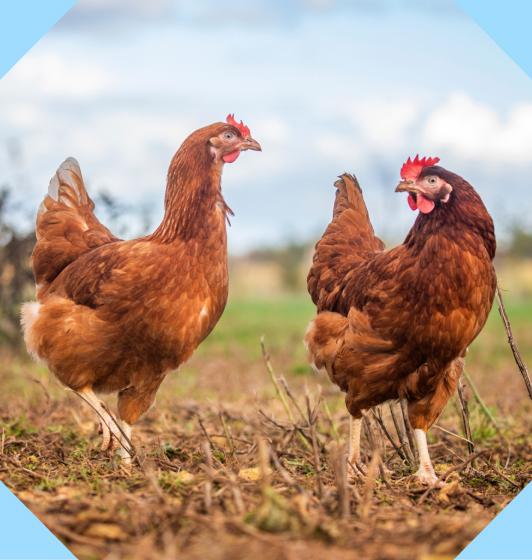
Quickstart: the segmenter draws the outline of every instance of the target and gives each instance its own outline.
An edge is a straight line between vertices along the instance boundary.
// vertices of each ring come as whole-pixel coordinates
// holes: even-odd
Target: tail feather
[[[36,225],[36,243],[32,256],[32,265],[38,289],[38,297],[44,293],[49,285],[65,267],[83,254],[101,245],[118,240],[115,236],[104,226],[99,221],[94,214],[94,204],[86,190],[78,162],[73,158],[68,158],[60,166],[50,181],[48,192],[38,210]]]
[[[60,166],[50,181],[47,195],[39,207],[38,216],[47,211],[50,203],[47,198],[71,208],[83,206],[90,206],[92,210],[94,205],[88,195],[85,188],[79,164],[75,158],[69,157]]]
[[[351,174],[345,173],[335,181],[334,185],[337,189],[335,202],[333,212],[333,217],[335,217],[347,209],[359,209],[361,205],[367,217],[367,211],[362,196],[362,190],[355,176]]]
[[[334,302],[342,287],[342,283],[349,271],[365,260],[372,254],[383,249],[384,245],[374,232],[363,197],[361,189],[355,176],[346,173],[341,175],[334,185],[337,189],[333,212],[333,218],[322,237],[316,246],[312,266],[307,279],[308,290],[319,311],[326,309],[335,310]]]

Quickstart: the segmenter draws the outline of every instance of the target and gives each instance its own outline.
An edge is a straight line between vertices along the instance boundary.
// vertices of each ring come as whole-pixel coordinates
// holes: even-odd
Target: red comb
[[[226,120],[227,123],[235,127],[240,131],[241,135],[245,138],[250,136],[250,130],[241,120],[239,124],[236,120],[235,121],[234,114],[228,114]]]
[[[437,164],[441,159],[437,157],[424,157],[420,159],[417,154],[413,160],[409,157],[407,161],[403,165],[400,171],[400,175],[403,180],[416,180],[424,167],[431,166]]]

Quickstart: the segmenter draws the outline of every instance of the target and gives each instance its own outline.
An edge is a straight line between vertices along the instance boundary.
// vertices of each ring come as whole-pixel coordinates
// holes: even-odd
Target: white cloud
[[[445,150],[455,157],[484,162],[491,165],[512,164],[532,164],[532,103],[521,103],[510,108],[507,116],[503,116],[487,104],[481,103],[461,93],[454,93],[428,116],[422,135],[424,140],[430,148],[436,151]]]
[[[323,157],[332,162],[336,162],[340,165],[352,161],[355,155],[359,155],[363,149],[358,143],[353,140],[352,136],[342,133],[329,132],[324,130],[319,133],[316,138],[314,144],[318,157]]]
[[[414,123],[420,109],[414,102],[409,100],[367,99],[353,102],[346,112],[351,122],[361,133],[365,142],[380,149],[394,149],[402,145],[408,131]]]
[[[82,27],[100,27],[104,25],[121,25],[129,23],[146,24],[147,21],[164,21],[175,14],[176,6],[173,0],[131,0],[126,1],[120,0],[80,0],[60,23],[60,29],[67,30],[76,29]]]
[[[98,66],[86,60],[79,64],[75,60],[75,56],[53,53],[44,49],[39,49],[19,61],[16,66],[2,81],[1,93],[3,97],[24,95],[29,96],[37,89],[40,96],[59,97],[71,99],[76,98],[87,98],[109,90],[114,81],[110,73],[105,70],[103,66]]]
[[[390,162],[397,162],[412,148],[411,144],[415,138],[419,126],[422,103],[417,103],[412,99],[391,99],[387,97],[365,98],[345,98],[332,105],[322,113],[323,119],[313,138],[313,144],[317,157],[323,158],[335,166],[335,172],[339,173],[345,170],[356,171],[361,168],[379,166],[377,173],[382,176],[383,168]]]

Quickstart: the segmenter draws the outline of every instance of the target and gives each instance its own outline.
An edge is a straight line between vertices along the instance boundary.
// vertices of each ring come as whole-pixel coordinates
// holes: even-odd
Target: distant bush
[[[21,332],[19,326],[19,319],[20,305],[23,300],[32,297],[33,291],[33,276],[30,265],[30,256],[35,240],[34,232],[20,233],[8,220],[10,209],[10,191],[4,187],[0,192],[0,342],[16,346],[21,342]]]
[[[298,291],[305,287],[306,283],[306,274],[303,270],[309,251],[310,244],[306,243],[289,242],[285,245],[280,247],[253,250],[249,255],[249,260],[267,261],[276,263],[280,267],[281,275],[281,282],[284,289],[288,291]]]
[[[510,256],[518,258],[532,258],[532,231],[528,230],[521,226],[515,226],[512,230],[511,240],[506,252]]]

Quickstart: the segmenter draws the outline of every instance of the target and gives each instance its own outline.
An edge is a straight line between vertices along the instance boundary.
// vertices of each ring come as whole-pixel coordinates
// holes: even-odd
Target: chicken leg
[[[88,403],[90,407],[94,410],[98,417],[102,434],[102,439],[101,450],[106,451],[113,448],[115,439],[118,443],[122,436],[121,432],[116,419],[109,411],[102,401],[99,399],[90,387],[87,387],[78,392],[78,393],[83,400]]]
[[[361,436],[362,418],[355,418],[351,416],[349,418],[349,462],[352,464],[356,464],[360,463],[361,457]]]
[[[456,389],[458,381],[463,371],[464,365],[464,358],[457,358],[445,367],[443,372],[438,375],[439,382],[431,393],[419,400],[408,402],[408,411],[409,419],[413,429],[419,458],[419,467],[415,475],[420,481],[429,484],[436,484],[438,480],[431,461],[427,443],[427,434],[428,430],[440,415],[445,405]]]
[[[124,421],[120,421],[121,432],[117,454],[121,461],[124,466],[129,467],[132,461],[133,450],[131,441],[132,433],[132,426]]]
[[[418,452],[419,460],[419,467],[414,476],[420,481],[429,485],[434,485],[438,483],[438,479],[435,473],[430,456],[427,441],[427,436],[425,431],[421,429],[414,429],[414,435]]]
[[[118,455],[126,467],[132,462],[133,448],[131,442],[132,426],[137,422],[139,418],[149,410],[155,401],[155,394],[164,376],[146,378],[138,377],[141,381],[138,385],[129,387],[119,392],[117,404],[118,408],[118,414],[122,431],[119,441]]]

